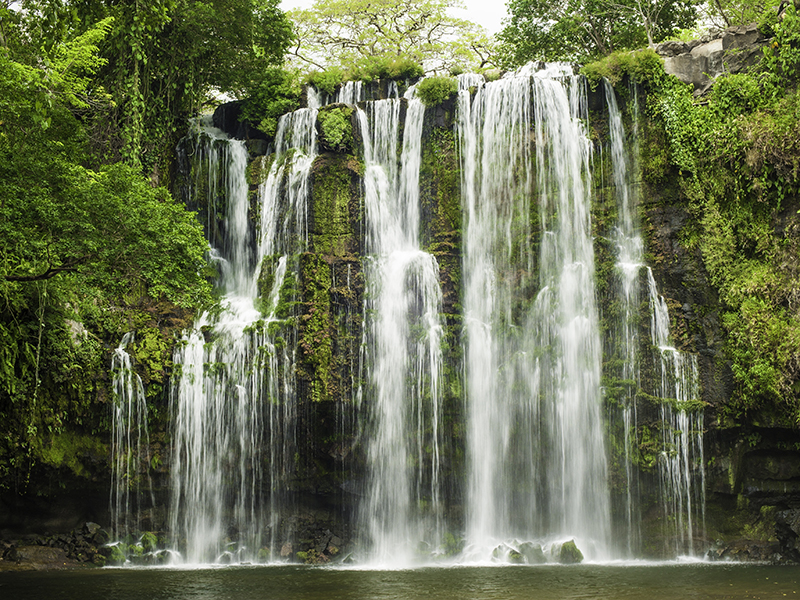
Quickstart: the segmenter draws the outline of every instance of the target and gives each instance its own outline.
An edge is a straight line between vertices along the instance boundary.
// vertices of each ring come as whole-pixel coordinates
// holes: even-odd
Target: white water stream
[[[467,401],[469,434],[467,553],[477,558],[490,556],[493,546],[512,539],[546,542],[574,539],[589,558],[608,557],[610,529],[609,495],[600,406],[600,342],[594,286],[594,263],[589,214],[591,199],[589,189],[591,146],[585,128],[585,92],[582,80],[557,67],[533,73],[526,69],[496,82],[480,86],[472,99],[465,83],[460,94],[458,129],[462,155],[462,193],[466,221],[464,255]]]
[[[365,273],[368,289],[365,310],[368,386],[362,393],[369,425],[367,489],[361,515],[370,561],[400,565],[410,563],[420,541],[437,548],[441,539],[439,484],[439,429],[442,326],[439,321],[442,302],[438,264],[433,256],[422,251],[419,242],[419,177],[424,106],[411,92],[407,95],[404,128],[399,165],[397,147],[403,101],[393,98],[368,103],[367,112],[359,111],[366,169],[364,184],[367,227]]]
[[[141,378],[135,373],[127,347],[134,342],[134,333],[125,334],[119,346],[115,349],[112,359],[113,386],[115,398],[112,407],[112,482],[110,500],[112,539],[124,539],[130,534],[137,534],[141,531],[143,512],[155,505],[149,471],[151,459],[147,404]]]
[[[305,247],[307,232],[308,175],[316,152],[316,108],[305,108],[280,118],[276,140],[276,155],[264,184],[259,188],[260,230],[255,240],[250,227],[248,186],[245,177],[248,157],[244,142],[233,140],[206,124],[201,126],[196,143],[216,149],[205,153],[209,181],[225,181],[225,220],[224,243],[220,258],[220,285],[224,293],[220,312],[204,313],[185,337],[174,358],[181,376],[173,391],[174,412],[170,528],[178,547],[185,548],[180,560],[190,563],[235,562],[268,558],[279,534],[284,539],[289,533],[279,531],[278,515],[294,460],[296,407],[294,383],[295,340],[273,339],[267,327],[276,320],[279,291],[287,274],[288,256]],[[272,287],[257,306],[258,280],[263,265],[272,272]]]

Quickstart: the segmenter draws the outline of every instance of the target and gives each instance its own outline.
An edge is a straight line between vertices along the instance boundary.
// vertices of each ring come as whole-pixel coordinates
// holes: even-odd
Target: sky
[[[506,0],[461,0],[466,7],[466,10],[453,10],[452,16],[467,19],[482,26],[487,29],[490,34],[497,33],[501,28],[501,22],[506,16]],[[284,11],[299,7],[306,8],[311,6],[313,0],[282,0],[281,7]]]

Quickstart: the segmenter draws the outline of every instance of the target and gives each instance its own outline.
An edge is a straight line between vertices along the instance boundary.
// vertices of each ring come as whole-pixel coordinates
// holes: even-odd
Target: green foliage
[[[194,308],[211,302],[211,287],[204,277],[207,245],[196,217],[131,165],[98,163],[90,151],[91,141],[84,117],[104,96],[91,71],[105,68],[96,48],[112,23],[109,19],[66,41],[54,36],[37,57],[30,39],[46,39],[48,30],[25,31],[3,20],[5,48],[0,49],[0,279],[0,457],[0,488],[24,491],[35,468],[68,476],[94,477],[105,452],[96,436],[107,430],[104,406],[109,394],[107,377],[108,349],[126,331],[142,325],[151,318],[146,311],[162,311],[163,321],[187,323],[187,316],[177,307]],[[54,22],[45,19],[38,24],[43,28]],[[53,31],[70,33],[53,25]]]
[[[418,59],[408,56],[365,56],[357,61],[348,75],[347,80],[364,81],[372,81],[381,79],[402,80],[415,79],[424,76],[424,70]]]
[[[652,49],[645,49],[634,51],[620,51],[612,53],[597,61],[585,65],[581,71],[587,78],[594,88],[601,79],[607,79],[612,85],[616,85],[626,76],[638,83],[656,85],[665,77],[663,61]]]
[[[428,71],[445,72],[455,67],[475,69],[484,67],[492,63],[492,43],[483,28],[471,22],[450,16],[447,9],[461,7],[460,0],[320,0],[316,0],[309,10],[295,10],[290,13],[298,39],[291,53],[302,68],[311,67],[323,70],[336,65],[352,70],[359,70],[369,77],[376,77],[390,65],[390,71],[403,71],[404,60],[417,65],[424,62]],[[397,65],[391,66],[392,61],[398,61]]]
[[[344,66],[332,66],[322,71],[316,71],[309,73],[306,77],[306,84],[311,85],[320,91],[329,95],[333,95],[341,84],[347,81],[360,81],[369,82],[382,79],[402,81],[423,77],[424,70],[416,59],[405,56],[365,56],[357,59],[354,63]]]
[[[748,25],[752,23],[762,23],[774,25],[777,21],[777,9],[782,0],[716,0],[707,4],[705,8],[712,23],[719,27],[726,27],[744,25]]]
[[[71,432],[67,432],[54,435],[42,447],[40,453],[42,462],[55,468],[68,467],[75,475],[88,478],[90,474],[82,462],[88,454],[95,460],[103,460],[108,450],[97,438],[85,435],[77,435]]]
[[[800,297],[800,271],[794,258],[800,250],[800,220],[797,215],[800,174],[800,104],[796,90],[800,63],[800,27],[793,7],[789,5],[784,19],[775,26],[775,43],[767,49],[761,65],[749,73],[718,77],[710,94],[700,102],[693,97],[691,88],[670,77],[649,79],[648,111],[653,119],[653,134],[666,142],[668,159],[694,221],[686,243],[700,250],[713,285],[717,288],[724,309],[722,323],[727,335],[726,347],[737,388],[725,409],[729,417],[739,420],[766,413],[800,425],[800,308],[794,299]],[[652,154],[660,162],[664,156]]]
[[[300,102],[301,89],[297,79],[292,73],[276,67],[271,67],[263,70],[254,75],[252,84],[247,91],[247,95],[242,104],[241,120],[258,123],[258,128],[270,136],[274,136],[277,129],[277,122],[280,116],[299,108]]]
[[[321,128],[321,142],[334,152],[344,152],[352,147],[353,139],[353,134],[351,121],[352,109],[344,108],[334,108],[320,111],[318,117]]]
[[[497,37],[499,42],[498,59],[503,67],[515,67],[533,60],[578,60],[597,59],[615,51],[637,48],[665,39],[679,29],[693,26],[696,19],[696,3],[692,0],[656,0],[652,2],[640,2],[636,0],[567,0],[563,2],[551,2],[547,0],[510,0],[507,6],[510,17]]]
[[[140,543],[142,547],[145,552],[153,552],[157,550],[158,545],[158,541],[157,537],[154,533],[150,532],[143,533],[141,538]]]
[[[322,71],[317,71],[310,73],[307,77],[307,84],[316,88],[316,89],[329,95],[333,95],[338,87],[349,78],[344,69],[340,67],[334,66]]]
[[[177,140],[186,130],[185,120],[220,91],[243,97],[252,92],[264,98],[265,72],[280,64],[293,32],[290,23],[278,6],[280,0],[155,0],[148,2],[63,2],[55,0],[28,1],[15,13],[20,29],[11,48],[13,58],[32,65],[42,58],[50,79],[65,85],[76,105],[83,106],[82,118],[93,142],[92,149],[102,161],[111,162],[122,159],[158,179],[168,174]],[[72,73],[93,75],[89,86],[74,85]]]
[[[125,552],[121,549],[119,544],[114,544],[116,545],[111,546],[111,553],[107,560],[110,565],[123,565],[126,561],[126,557]]]
[[[764,95],[758,83],[753,77],[743,74],[733,74],[728,76],[718,78],[711,92],[711,99],[713,107],[723,117],[751,113],[762,105],[764,101]]]
[[[428,107],[438,105],[458,92],[458,83],[456,78],[445,76],[433,76],[424,79],[419,82],[416,87],[416,93],[418,98]]]
[[[772,96],[779,96],[787,86],[796,86],[800,73],[800,20],[793,5],[789,5],[784,13],[784,17],[775,28],[775,35],[770,45],[764,50],[764,58],[761,65],[764,76],[765,91]]]

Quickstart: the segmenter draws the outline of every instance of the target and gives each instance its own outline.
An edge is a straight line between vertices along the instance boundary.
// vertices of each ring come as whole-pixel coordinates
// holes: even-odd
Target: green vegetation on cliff
[[[708,97],[695,98],[690,87],[663,73],[653,52],[619,53],[585,68],[591,80],[603,76],[617,82],[627,75],[648,87],[647,110],[653,126],[643,148],[643,178],[649,186],[677,186],[681,198],[694,220],[684,232],[684,246],[700,250],[711,281],[719,293],[724,312],[722,321],[727,334],[726,348],[737,389],[723,411],[736,422],[742,420],[800,424],[800,274],[796,260],[800,247],[800,166],[800,96],[796,93],[800,70],[800,19],[789,5],[759,66],[746,73],[718,77]]]
[[[209,247],[197,219],[158,185],[159,176],[145,177],[140,168],[145,162],[157,167],[161,157],[143,143],[148,124],[125,120],[124,126],[108,117],[104,110],[131,110],[130,100],[115,99],[103,87],[113,63],[108,50],[120,42],[122,17],[116,13],[91,26],[74,22],[60,2],[24,2],[0,9],[0,287],[0,488],[23,492],[41,464],[79,476],[90,477],[89,462],[103,470],[111,393],[108,369],[110,353],[125,332],[136,329],[145,331],[134,350],[151,395],[160,395],[166,380],[175,330],[187,326],[193,310],[212,301],[205,254]],[[97,128],[102,120],[121,139],[138,127],[142,139],[117,146]],[[157,127],[146,134],[160,135]]]

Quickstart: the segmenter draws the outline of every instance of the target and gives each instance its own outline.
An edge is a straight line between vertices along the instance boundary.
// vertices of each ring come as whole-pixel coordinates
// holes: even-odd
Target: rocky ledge
[[[714,79],[724,73],[737,73],[757,64],[763,55],[762,48],[768,43],[768,39],[760,32],[756,24],[734,27],[723,30],[712,31],[698,39],[689,42],[669,41],[659,44],[655,51],[664,58],[665,71],[681,80],[694,86],[696,95],[701,95],[711,88]]]

